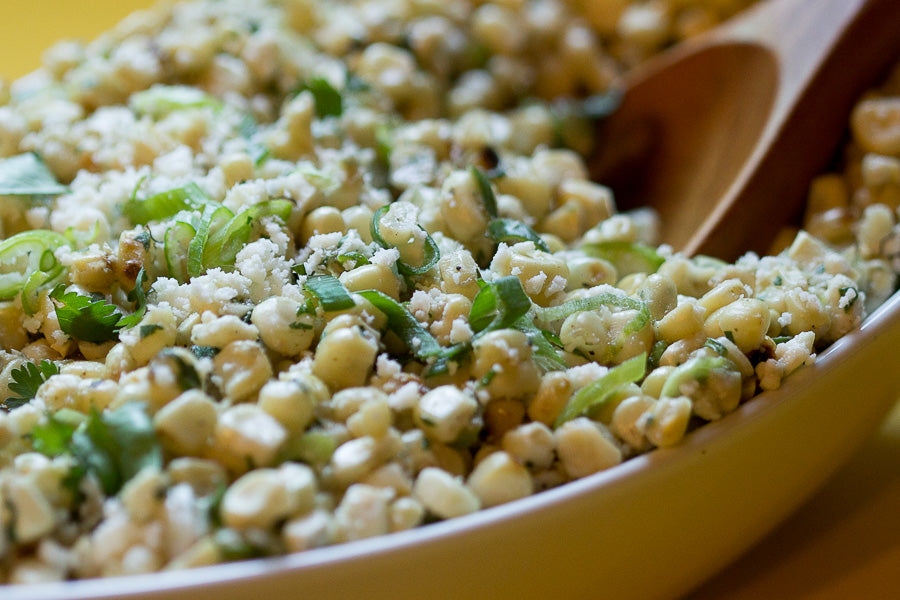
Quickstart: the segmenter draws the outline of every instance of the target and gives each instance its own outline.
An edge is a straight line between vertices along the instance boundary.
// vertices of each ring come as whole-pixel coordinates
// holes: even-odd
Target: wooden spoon
[[[679,46],[638,68],[628,77],[621,107],[600,127],[598,149],[590,165],[594,179],[612,186],[620,209],[649,205],[661,214],[661,240],[688,254],[703,253],[731,260],[749,250],[766,251],[780,228],[799,219],[810,179],[823,170],[846,129],[852,105],[900,56],[900,0],[769,0],[700,37]]]

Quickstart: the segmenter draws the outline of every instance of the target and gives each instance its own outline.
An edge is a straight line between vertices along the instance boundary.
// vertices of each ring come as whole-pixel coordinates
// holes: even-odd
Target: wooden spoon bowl
[[[780,228],[800,218],[809,181],[825,168],[843,134],[854,102],[900,57],[900,0],[769,0],[699,38],[678,47],[639,68],[627,79],[622,105],[598,130],[598,149],[590,162],[593,179],[612,186],[620,209],[650,205],[661,215],[661,240],[688,254],[703,253],[730,260],[749,250],[766,251]]]

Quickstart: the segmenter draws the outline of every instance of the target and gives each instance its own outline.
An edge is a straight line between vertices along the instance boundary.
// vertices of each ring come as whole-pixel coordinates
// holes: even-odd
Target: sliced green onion
[[[516,243],[526,241],[532,241],[538,249],[544,252],[550,252],[550,249],[537,233],[524,223],[512,219],[500,218],[496,218],[489,223],[487,231],[488,237],[497,242]]]
[[[130,315],[124,317],[119,321],[118,326],[122,328],[129,328],[133,327],[139,323],[143,317],[146,311],[146,294],[144,288],[147,277],[145,269],[141,268],[136,278],[135,287],[127,295],[128,300],[134,303],[135,307],[134,312]],[[142,331],[141,338],[146,337]],[[153,326],[144,326],[148,328]]]
[[[532,361],[544,372],[555,371],[567,369],[568,364],[559,356],[557,350],[562,348],[562,344],[558,337],[550,331],[543,330],[535,326],[526,316],[521,318],[514,324],[515,328],[525,333],[532,347]]]
[[[658,340],[653,344],[648,360],[648,364],[651,368],[655,368],[658,366],[663,354],[668,347],[668,343],[662,340]]]
[[[299,89],[297,93],[307,90],[312,94],[314,100],[316,113],[319,118],[331,116],[336,117],[342,116],[343,108],[343,100],[340,92],[332,86],[328,80],[320,76],[308,79]]]
[[[84,248],[95,242],[99,236],[100,230],[99,220],[94,222],[92,228],[88,231],[79,230],[74,227],[67,227],[64,233],[65,237],[70,241],[70,245],[75,248],[80,249]]]
[[[370,302],[387,317],[387,327],[403,340],[412,355],[423,361],[431,357],[439,355],[444,349],[428,331],[424,329],[411,313],[395,300],[376,290],[366,290],[358,293]]]
[[[705,341],[704,346],[716,352],[719,356],[726,357],[728,356],[728,349],[720,342],[712,338],[710,338]]]
[[[206,272],[207,259],[212,255],[211,249],[207,250],[209,238],[211,231],[219,231],[233,217],[233,213],[224,206],[207,205],[204,209],[194,236],[188,246],[187,265],[187,272],[190,277],[197,277]]]
[[[514,276],[508,276],[496,280],[483,287],[474,298],[469,317],[469,323],[473,331],[477,332],[508,328],[512,326],[518,319],[528,313],[533,304],[525,292],[518,278]]]
[[[0,160],[0,196],[46,196],[63,194],[67,192],[69,188],[59,183],[44,162],[34,153],[23,154]]]
[[[474,165],[470,167],[470,172],[478,187],[482,197],[482,201],[486,211],[491,218],[498,218],[498,213],[496,197],[494,193],[489,179],[483,170]]]
[[[595,310],[603,306],[611,306],[638,311],[638,315],[625,327],[624,334],[630,334],[641,330],[650,322],[651,318],[648,306],[643,302],[631,298],[610,293],[603,293],[594,296],[574,299],[557,306],[549,307],[535,307],[538,317],[542,320],[548,322],[557,321],[577,312]]]
[[[369,258],[362,253],[357,251],[352,251],[338,256],[337,259],[346,269],[345,263],[350,263],[350,269],[358,268],[358,267],[370,264]]]
[[[123,214],[134,224],[143,224],[168,218],[184,210],[197,210],[213,202],[194,182],[183,187],[172,189],[152,196],[142,200],[136,199],[136,192],[125,204],[122,209]]]
[[[164,249],[167,269],[169,276],[184,284],[189,278],[187,267],[187,249],[196,232],[190,224],[182,222],[176,222],[165,232]]]
[[[472,342],[465,342],[443,349],[426,372],[426,376],[430,377],[445,374],[449,372],[450,364],[459,362],[462,356],[472,350]]]
[[[653,247],[635,242],[610,241],[583,245],[581,249],[589,256],[606,260],[614,265],[619,278],[634,273],[655,273],[665,261]]]
[[[14,297],[28,285],[29,289],[29,302],[39,287],[56,283],[61,280],[66,268],[56,260],[54,252],[58,248],[69,245],[69,241],[61,234],[48,230],[31,230],[14,235],[0,243],[0,300],[8,300]]]
[[[397,268],[400,273],[407,276],[420,275],[426,273],[436,265],[440,258],[440,252],[436,243],[426,231],[425,236],[424,258],[422,264],[418,266],[413,266],[401,260],[397,260]],[[376,210],[371,221],[370,230],[374,241],[384,248],[394,248],[395,246],[389,243],[382,237],[380,229],[380,219],[389,209],[391,205],[385,205]],[[424,228],[418,227],[424,232]]]
[[[306,180],[314,186],[319,191],[327,194],[332,192],[339,188],[341,184],[337,179],[310,163],[301,163],[297,165],[296,172],[302,174]]]
[[[394,144],[394,131],[392,126],[384,123],[378,123],[375,128],[376,153],[379,159],[384,163],[389,163],[390,157],[392,153]]]
[[[265,216],[277,216],[283,221],[287,220],[293,207],[292,203],[288,200],[282,199],[275,199],[256,204],[242,211],[230,219],[224,227],[213,229],[203,254],[203,270],[219,267],[224,268],[233,268],[236,256],[249,240],[255,223]]]
[[[218,111],[223,107],[222,101],[197,88],[180,85],[167,85],[157,84],[144,91],[133,94],[130,98],[129,103],[130,108],[138,114],[150,116],[156,120],[173,112],[189,109],[208,108]]]
[[[252,114],[246,113],[241,116],[238,126],[238,132],[242,138],[246,139],[246,152],[251,158],[254,165],[258,166],[268,158],[270,153],[269,149],[258,141],[254,140],[258,130],[258,123]]]
[[[711,357],[707,356],[703,356],[690,359],[675,369],[668,377],[660,393],[660,397],[676,397],[681,395],[680,387],[690,381],[704,382],[711,376],[713,371],[720,370],[734,370],[734,363],[722,356]]]
[[[640,381],[645,376],[647,357],[646,353],[642,353],[609,370],[604,376],[577,391],[571,398],[556,420],[554,426],[557,427],[570,420],[585,414],[602,406],[626,385]]]
[[[356,305],[351,296],[338,279],[330,275],[315,275],[307,278],[304,287],[318,298],[325,312],[338,311],[352,308]]]

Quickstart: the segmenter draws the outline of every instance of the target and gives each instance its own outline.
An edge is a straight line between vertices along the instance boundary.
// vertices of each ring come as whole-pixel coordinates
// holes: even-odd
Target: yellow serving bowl
[[[896,294],[856,331],[832,346],[817,362],[791,376],[780,390],[760,395],[732,414],[689,435],[677,448],[655,451],[608,470],[523,500],[405,532],[287,556],[162,574],[56,584],[1,588],[3,600],[65,600],[127,597],[132,600],[241,600],[260,598],[377,599],[544,598],[606,598],[646,600],[679,596],[728,563],[782,520],[831,475],[878,424],[896,400],[900,382],[895,350],[900,346],[900,295]],[[5,0],[0,30],[0,73],[11,79],[37,66],[41,51],[61,37],[93,38],[132,10],[152,4],[147,0],[95,0],[88,4],[59,0]]]

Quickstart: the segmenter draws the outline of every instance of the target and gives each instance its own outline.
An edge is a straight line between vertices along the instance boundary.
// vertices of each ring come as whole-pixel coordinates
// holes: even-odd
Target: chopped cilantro
[[[118,331],[121,327],[119,323],[122,317],[116,306],[101,299],[99,300],[73,292],[64,293],[64,288],[61,284],[51,292],[51,297],[58,302],[55,309],[61,330],[71,337],[88,342],[99,343],[118,339]]]
[[[191,353],[198,358],[214,358],[220,351],[220,349],[215,347],[209,346],[192,345],[190,348]]]
[[[343,100],[340,92],[326,79],[322,77],[312,77],[305,82],[301,87],[299,91],[308,90],[312,95],[314,100],[316,113],[318,117],[340,117],[343,111]]]
[[[152,324],[148,324],[146,325],[142,325],[139,330],[140,338],[142,339],[154,334],[155,332],[163,329],[162,325]]]
[[[124,404],[114,411],[100,413],[94,409],[80,425],[53,416],[32,431],[32,443],[35,450],[50,456],[69,454],[78,461],[73,473],[79,478],[88,472],[97,477],[105,494],[112,495],[118,492],[122,486],[142,469],[149,466],[162,467],[162,450],[156,438],[151,420],[140,403]]]
[[[9,409],[16,408],[25,404],[35,397],[40,386],[53,375],[60,373],[58,366],[53,361],[43,360],[38,364],[29,361],[20,367],[12,370],[11,375],[13,382],[8,385],[10,391],[18,396],[10,397],[5,400],[5,406]]]

